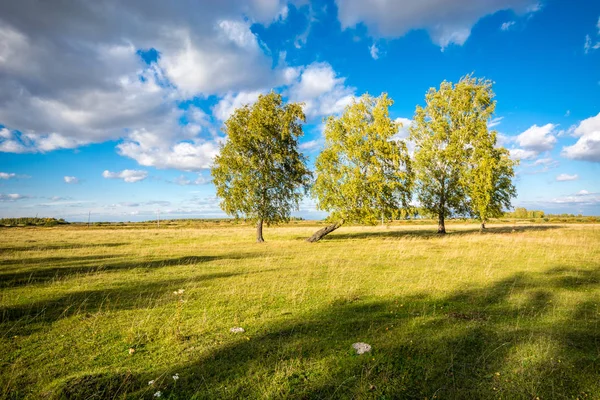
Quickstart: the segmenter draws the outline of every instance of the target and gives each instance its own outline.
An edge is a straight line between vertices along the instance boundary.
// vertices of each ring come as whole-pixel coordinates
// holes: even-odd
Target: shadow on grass
[[[541,225],[513,226],[497,226],[499,227],[490,226],[481,233],[478,226],[474,226],[471,228],[457,230],[453,230],[452,225],[448,225],[446,235],[440,235],[436,233],[435,229],[430,230],[426,229],[411,229],[409,230],[400,228],[392,227],[385,231],[359,232],[345,233],[336,231],[324,237],[322,240],[338,240],[359,239],[402,238],[410,237],[427,238],[434,238],[453,237],[480,234],[484,235],[493,234],[503,234],[529,232],[536,232],[559,229],[563,226],[555,225]]]
[[[96,243],[92,244],[68,243],[63,244],[45,244],[39,245],[33,244],[30,246],[14,246],[0,247],[0,253],[5,252],[13,252],[36,251],[58,250],[69,249],[92,248],[103,247],[117,247],[121,246],[130,245],[130,243]]]
[[[0,307],[0,325],[5,324],[3,331],[4,336],[13,335],[25,336],[33,333],[58,320],[80,314],[83,318],[99,311],[109,311],[133,309],[141,309],[163,305],[173,301],[171,293],[187,283],[194,282],[199,282],[232,277],[246,273],[223,272],[202,274],[191,278],[164,280],[141,284],[124,284],[113,288],[72,292],[58,297],[17,306]]]
[[[63,279],[78,275],[85,275],[136,269],[144,269],[148,270],[165,267],[200,264],[220,260],[236,260],[247,259],[260,256],[260,254],[248,253],[250,254],[234,253],[217,256],[190,256],[167,259],[159,259],[133,262],[129,261],[114,262],[116,256],[108,255],[61,257],[36,258],[17,260],[1,260],[0,265],[4,264],[22,268],[15,272],[0,272],[0,288],[6,288],[37,284],[41,284]],[[27,268],[34,265],[36,268]]]
[[[325,398],[434,399],[473,399],[506,398],[511,399],[594,398],[600,388],[600,342],[598,309],[600,269],[582,270],[554,269],[544,273],[518,274],[485,287],[461,291],[437,298],[429,294],[399,297],[388,301],[351,296],[337,300],[321,310],[276,321],[259,331],[246,326],[246,333],[232,337],[228,343],[208,353],[201,354],[192,362],[125,376],[120,372],[82,375],[66,379],[56,398],[89,398],[100,391],[108,398],[149,398],[158,389],[169,399],[230,398],[287,398],[302,399]],[[555,295],[573,289],[566,276],[575,276],[581,284],[576,287],[586,299],[570,309],[554,309]],[[373,346],[372,352],[358,357],[351,348],[353,342],[367,342]],[[176,383],[170,378],[175,372],[181,377]],[[156,384],[149,388],[147,382],[154,379]]]

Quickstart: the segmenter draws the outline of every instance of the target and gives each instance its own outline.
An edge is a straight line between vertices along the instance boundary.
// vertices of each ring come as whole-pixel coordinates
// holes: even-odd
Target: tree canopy
[[[312,188],[312,194],[318,201],[317,208],[330,212],[330,217],[335,223],[319,231],[307,240],[316,241],[340,226],[346,221],[374,224],[379,220],[398,218],[402,210],[408,207],[411,199],[412,175],[411,164],[406,145],[403,141],[394,137],[398,132],[399,124],[389,117],[389,108],[394,102],[385,93],[376,98],[366,94],[347,107],[339,118],[331,117],[327,119],[324,131],[325,147],[315,161],[316,179]]]
[[[499,215],[501,207],[510,207],[510,199],[516,194],[511,179],[514,175],[513,163],[505,149],[496,148],[496,133],[488,130],[488,123],[495,110],[494,94],[492,90],[492,82],[467,75],[456,84],[444,81],[439,89],[431,88],[427,94],[425,107],[417,106],[413,124],[410,129],[410,138],[415,144],[414,160],[416,173],[416,183],[418,200],[425,211],[438,216],[438,233],[445,233],[445,218],[451,215],[476,215],[484,222],[489,217]]]
[[[263,242],[262,229],[263,223],[270,224],[288,221],[293,210],[298,209],[299,203],[310,182],[311,174],[306,165],[306,158],[298,151],[298,138],[302,136],[302,123],[306,119],[301,104],[295,103],[284,104],[281,95],[273,92],[260,96],[253,106],[246,105],[237,109],[225,123],[224,131],[227,135],[227,141],[220,147],[220,153],[215,159],[211,172],[222,210],[237,218],[244,218],[257,222],[257,241]]]

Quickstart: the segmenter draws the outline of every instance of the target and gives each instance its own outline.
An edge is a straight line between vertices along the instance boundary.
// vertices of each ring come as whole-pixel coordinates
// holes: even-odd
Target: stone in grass
[[[371,351],[371,347],[369,344],[360,342],[356,342],[358,343],[354,343],[352,346],[356,351],[357,354],[360,355]]]
[[[230,332],[233,333],[242,333],[246,331],[241,327],[234,327],[230,329]]]

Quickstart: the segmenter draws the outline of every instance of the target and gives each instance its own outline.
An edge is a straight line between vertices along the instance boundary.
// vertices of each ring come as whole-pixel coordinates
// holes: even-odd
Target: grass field
[[[316,228],[301,224],[265,229],[266,244],[255,244],[252,226],[206,226],[202,228],[96,228],[74,227],[1,229],[0,240],[0,397],[11,399],[77,398],[82,399],[152,398],[158,390],[167,399],[259,398],[572,399],[600,399],[600,225],[490,226],[488,232],[479,234],[475,225],[448,225],[449,235],[438,237],[433,226],[343,227],[316,245],[303,242]],[[351,346],[357,341],[371,344],[372,352],[357,356]],[[240,325],[246,332],[233,335],[229,329]]]

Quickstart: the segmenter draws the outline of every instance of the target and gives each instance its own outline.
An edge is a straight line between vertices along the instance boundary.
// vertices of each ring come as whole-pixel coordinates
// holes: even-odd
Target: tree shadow
[[[10,246],[0,247],[0,253],[5,252],[13,252],[36,251],[58,250],[69,249],[93,248],[102,247],[118,247],[123,246],[131,244],[123,242],[124,243],[105,243],[83,244],[78,243],[56,244],[43,244],[39,245],[33,244],[30,246]]]
[[[196,282],[203,282],[246,274],[248,273],[224,272],[202,274],[191,278],[180,278],[133,285],[125,283],[117,287],[92,290],[86,290],[68,293],[61,296],[16,306],[0,307],[0,324],[14,324],[9,328],[5,328],[3,334],[24,336],[29,335],[61,319],[79,315],[85,318],[101,310],[109,311],[135,309],[140,309],[165,304],[173,301],[171,293],[185,283]]]
[[[543,273],[520,273],[487,286],[459,291],[443,296],[425,293],[382,301],[371,298],[350,297],[313,312],[279,319],[266,327],[254,330],[248,325],[245,332],[212,351],[201,354],[192,362],[135,374],[120,386],[113,382],[109,387],[120,388],[106,395],[128,398],[151,398],[153,391],[161,389],[170,399],[231,398],[284,398],[301,399],[324,398],[478,399],[497,398],[525,399],[540,398],[591,398],[597,393],[600,370],[600,337],[598,333],[599,315],[590,309],[592,303],[580,302],[573,309],[565,310],[566,317],[552,318],[554,296],[562,290],[573,290],[571,284],[562,279],[566,271],[550,270]],[[104,373],[70,378],[57,393],[58,398],[87,398],[108,378]],[[583,294],[599,289],[600,268],[580,275],[585,285],[576,287]],[[358,356],[351,347],[354,342],[367,342],[373,346],[372,352]],[[150,392],[146,382],[160,376]],[[176,371],[181,379],[175,382],[169,378]],[[577,318],[585,313],[586,319]]]
[[[387,231],[347,232],[334,232],[324,237],[322,240],[341,240],[376,239],[392,239],[411,238],[409,237],[424,239],[451,237],[458,237],[472,235],[480,235],[507,234],[529,232],[536,232],[559,229],[563,226],[555,225],[544,225],[540,226],[536,225],[518,226],[501,226],[497,227],[491,226],[487,227],[484,231],[480,231],[476,225],[471,228],[457,230],[453,230],[452,225],[448,225],[446,235],[439,235],[434,229],[430,230],[422,229],[396,229],[396,227],[390,227]]]
[[[36,258],[17,260],[2,260],[1,264],[12,265],[20,267],[25,266],[24,270],[8,272],[0,272],[0,288],[7,288],[46,283],[68,278],[72,276],[86,274],[84,275],[138,269],[149,270],[173,266],[192,265],[205,263],[220,260],[241,260],[260,256],[259,254],[249,253],[234,253],[225,255],[211,256],[189,256],[166,259],[158,259],[143,261],[122,261],[118,262],[112,261],[118,256],[110,255],[59,257]],[[26,268],[30,265],[35,265],[37,268]]]

